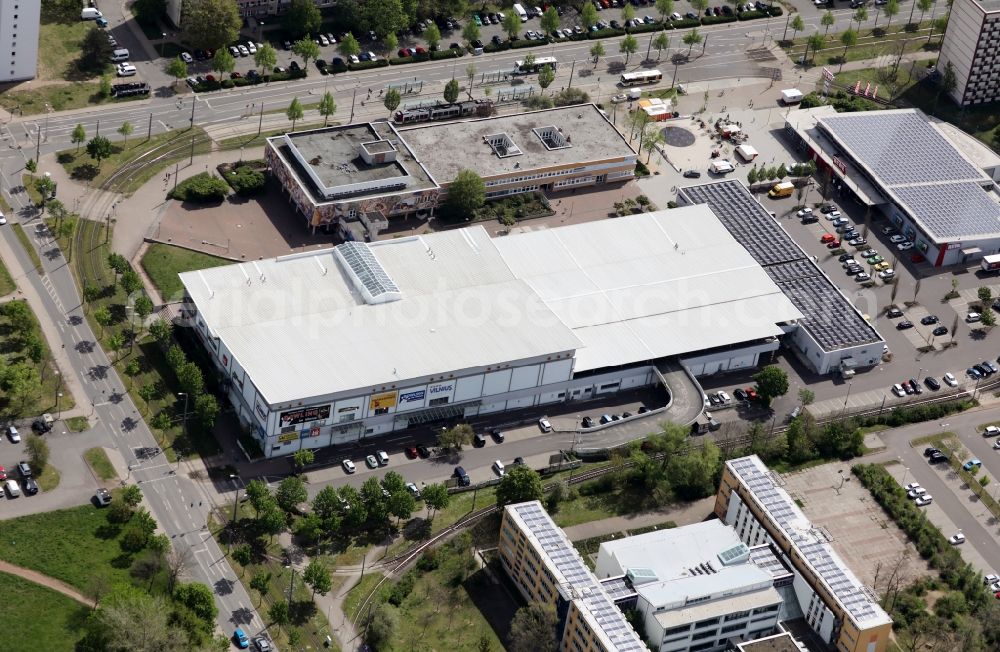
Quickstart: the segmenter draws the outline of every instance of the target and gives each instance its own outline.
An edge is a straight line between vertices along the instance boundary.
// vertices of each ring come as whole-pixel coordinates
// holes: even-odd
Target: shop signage
[[[295,441],[299,438],[299,434],[296,432],[289,433],[285,433],[278,436],[277,441],[280,443],[287,443]]]
[[[282,412],[280,415],[280,421],[279,426],[282,428],[293,425],[330,418],[331,405],[324,405]]]
[[[416,391],[407,392],[399,394],[399,403],[402,404],[418,402],[422,402],[425,397],[425,390],[421,389]]]
[[[397,404],[397,392],[395,391],[373,395],[371,396],[369,406],[370,410],[385,409],[393,407]]]

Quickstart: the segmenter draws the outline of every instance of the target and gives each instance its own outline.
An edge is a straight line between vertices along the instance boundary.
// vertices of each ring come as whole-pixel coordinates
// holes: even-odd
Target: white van
[[[103,17],[103,15],[100,11],[95,8],[88,7],[81,10],[81,20],[95,20],[99,18]]]
[[[134,76],[137,74],[137,70],[135,66],[129,63],[120,63],[116,68],[116,75],[119,77],[123,77]]]
[[[514,4],[513,9],[519,16],[522,23],[528,22],[528,15],[526,11],[521,4]]]
[[[110,60],[113,62],[120,62],[127,61],[130,55],[129,50],[125,48],[114,49],[111,55]]]
[[[4,486],[9,498],[16,498],[20,496],[20,490],[18,485],[16,481],[12,480],[7,480]]]

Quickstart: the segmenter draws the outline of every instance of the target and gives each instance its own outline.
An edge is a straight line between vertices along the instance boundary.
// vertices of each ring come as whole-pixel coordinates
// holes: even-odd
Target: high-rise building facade
[[[0,83],[28,80],[36,77],[40,18],[40,0],[0,0]]]
[[[1000,97],[1000,0],[954,0],[942,45],[937,69],[942,75],[948,63],[952,65],[956,79],[956,84],[950,95],[961,105],[973,105],[997,101]]]

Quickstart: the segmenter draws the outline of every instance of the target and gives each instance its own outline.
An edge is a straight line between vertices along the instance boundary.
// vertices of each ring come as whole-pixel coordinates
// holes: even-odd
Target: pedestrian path
[[[35,571],[11,564],[5,561],[0,561],[0,572],[16,576],[60,593],[88,607],[93,607],[93,603],[72,587],[61,581]]]

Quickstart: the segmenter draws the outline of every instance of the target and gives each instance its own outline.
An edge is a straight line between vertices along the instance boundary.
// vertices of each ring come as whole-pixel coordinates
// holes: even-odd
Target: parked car
[[[15,426],[12,425],[7,427],[7,435],[12,443],[21,443],[21,438],[17,429]]]
[[[431,450],[425,445],[417,445],[418,456],[425,459],[431,457]]]
[[[700,178],[702,172],[695,170],[686,170],[683,175],[686,178]]]
[[[920,497],[916,499],[915,504],[920,507],[925,506],[931,504],[932,500],[932,496],[928,494],[924,494],[926,495]]]
[[[237,628],[234,632],[233,639],[236,644],[238,648],[243,649],[249,648],[249,640],[242,628]]]
[[[582,428],[590,428],[594,426],[593,419],[589,416],[585,416],[582,420]]]
[[[943,379],[949,386],[954,387],[958,385],[957,379],[952,373],[948,372],[949,373],[944,374]]]
[[[948,334],[948,328],[944,326],[938,326],[931,332],[935,336],[943,336]]]
[[[911,242],[904,242],[897,245],[897,249],[900,251],[904,251],[912,249],[915,245]]]
[[[955,545],[959,545],[965,542],[965,535],[960,532],[950,536],[948,540],[950,544]],[[878,0],[875,1],[878,2]]]
[[[903,316],[903,312],[897,307],[891,307],[887,312],[887,317],[891,319],[898,318]]]
[[[546,417],[543,417],[538,420],[539,427],[543,433],[548,433],[553,430],[552,426],[550,422]]]
[[[938,391],[941,387],[940,383],[933,377],[929,376],[924,379],[925,385],[930,389],[934,391]]]
[[[912,328],[913,326],[912,322],[908,321],[909,320],[905,320],[897,323],[896,328],[899,330],[904,330]]]
[[[982,466],[982,461],[976,458],[973,458],[965,463],[963,466],[963,470],[970,471],[975,468],[976,470]]]
[[[355,473],[356,467],[354,463],[350,459],[346,459],[342,461],[342,466],[345,472],[349,474]]]

